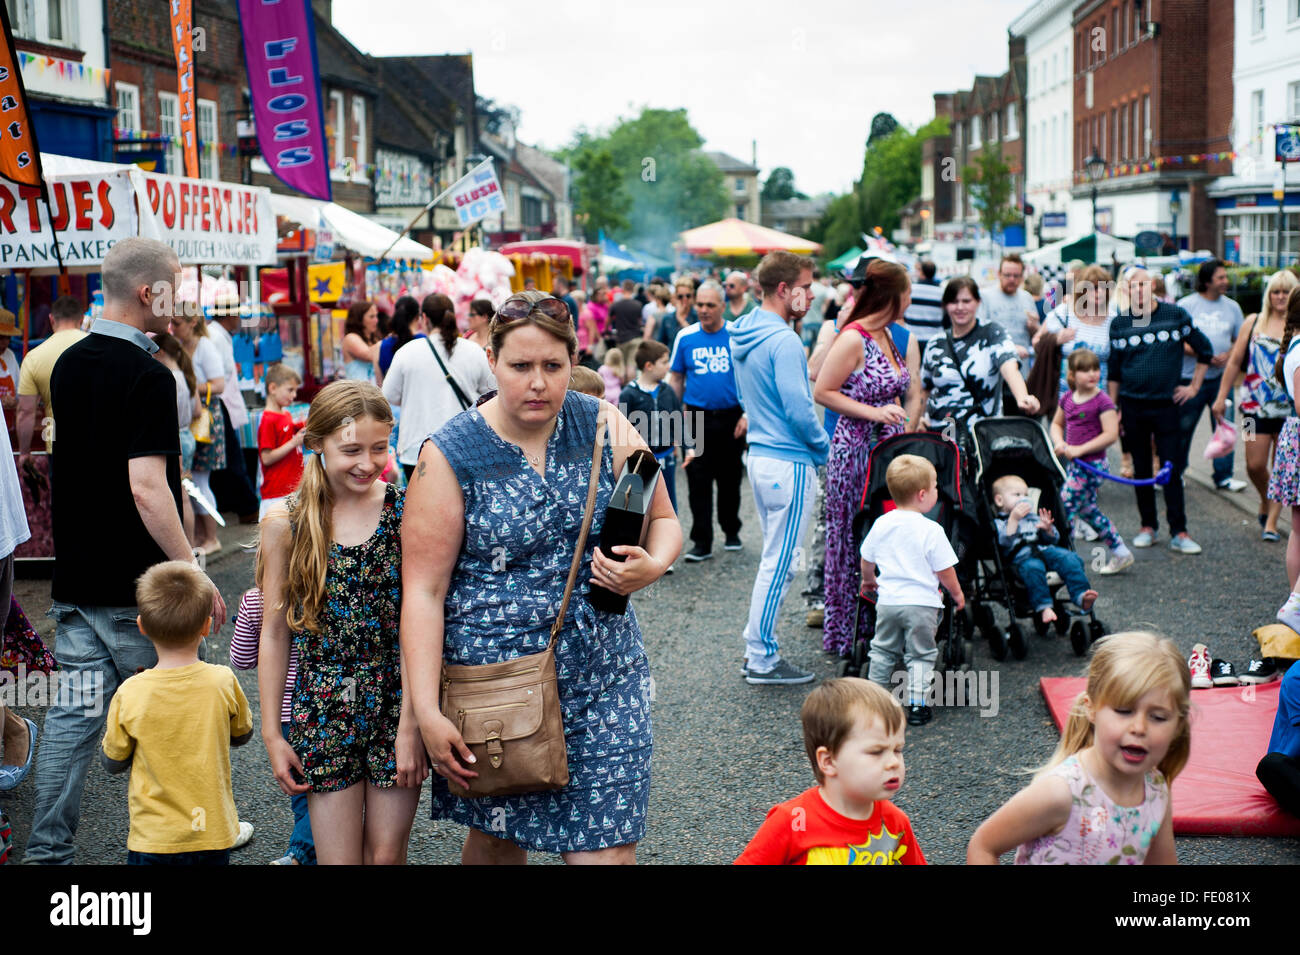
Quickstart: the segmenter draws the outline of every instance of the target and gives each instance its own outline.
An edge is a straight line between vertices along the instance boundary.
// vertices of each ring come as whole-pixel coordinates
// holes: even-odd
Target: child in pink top
[[[1006,803],[976,831],[968,847],[967,864],[996,864],[1000,855],[1017,848],[1016,864],[1177,864],[1169,787],[1186,764],[1190,751],[1189,703],[1190,675],[1181,652],[1171,640],[1153,634],[1130,632],[1105,637],[1096,644],[1085,691],[1075,702],[1054,755],[1029,786]]]
[[[1067,365],[1067,381],[1069,388],[1061,398],[1050,429],[1057,456],[1066,462],[1067,479],[1061,498],[1067,521],[1067,532],[1077,516],[1094,529],[1100,541],[1111,550],[1111,558],[1099,569],[1102,575],[1115,575],[1133,564],[1135,559],[1111,521],[1100,509],[1096,498],[1104,478],[1079,463],[1084,462],[1096,470],[1107,471],[1106,449],[1119,438],[1118,413],[1109,396],[1099,388],[1100,361],[1094,353],[1086,349],[1077,349],[1070,354]]]

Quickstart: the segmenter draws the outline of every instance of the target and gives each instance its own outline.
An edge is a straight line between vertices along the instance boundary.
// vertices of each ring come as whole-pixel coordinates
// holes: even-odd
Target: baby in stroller
[[[1047,575],[1049,569],[1057,572],[1065,583],[1072,601],[1085,612],[1090,611],[1098,595],[1090,586],[1082,560],[1072,550],[1057,545],[1060,538],[1050,511],[1045,508],[1034,514],[1034,506],[1027,483],[1017,475],[1007,473],[992,483],[999,548],[1004,558],[1016,571],[1027,591],[1032,608],[1044,625],[1057,621]]]

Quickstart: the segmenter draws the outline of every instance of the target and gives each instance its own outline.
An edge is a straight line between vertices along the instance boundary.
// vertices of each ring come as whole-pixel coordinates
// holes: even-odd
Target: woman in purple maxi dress
[[[902,432],[905,424],[883,422],[841,415],[832,439],[826,477],[826,524],[824,649],[844,656],[853,645],[854,613],[860,576],[859,559],[853,540],[852,524],[861,502],[870,452],[878,442]],[[851,372],[838,391],[857,402],[876,407],[902,403],[911,383],[905,360],[886,329],[883,336],[891,353],[888,358],[873,337],[863,335],[864,367]],[[872,636],[865,615],[861,615],[856,632],[867,641]]]

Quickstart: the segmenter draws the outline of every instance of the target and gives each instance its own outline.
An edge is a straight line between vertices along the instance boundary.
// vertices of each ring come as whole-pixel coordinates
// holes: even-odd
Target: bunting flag
[[[30,186],[45,192],[39,148],[34,127],[31,123],[26,94],[16,53],[6,4],[0,4],[0,19],[3,23],[5,45],[0,54],[0,175],[16,184]]]
[[[192,42],[192,0],[169,0],[172,39],[177,71],[179,123],[183,170],[168,170],[173,174],[196,178],[200,176],[194,78],[194,68]]]
[[[259,148],[274,175],[293,189],[315,199],[332,200],[329,163],[330,157],[326,142],[311,0],[239,0],[239,12],[245,64],[254,114]]]

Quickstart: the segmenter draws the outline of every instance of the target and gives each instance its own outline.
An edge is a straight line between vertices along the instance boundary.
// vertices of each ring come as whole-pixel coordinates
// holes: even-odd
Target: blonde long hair
[[[325,438],[364,417],[370,417],[382,424],[392,425],[393,417],[390,405],[376,386],[368,382],[349,380],[331,383],[319,392],[312,402],[304,431],[304,444],[316,452],[305,468],[292,511],[292,538],[286,587],[287,619],[290,629],[319,633],[319,615],[324,607],[329,554],[332,537],[332,509],[334,502],[320,453]]]
[[[1273,273],[1267,282],[1259,315],[1254,328],[1254,335],[1261,334],[1273,316],[1273,310],[1271,304],[1271,293],[1277,289],[1282,289],[1289,293],[1300,285],[1300,280],[1295,273],[1286,269]],[[1278,317],[1285,318],[1285,310]]]
[[[1085,696],[1095,710],[1108,704],[1113,707],[1132,705],[1148,692],[1158,689],[1166,690],[1174,702],[1180,723],[1179,730],[1158,767],[1170,785],[1186,765],[1190,751],[1190,726],[1188,720],[1190,688],[1189,668],[1174,641],[1149,632],[1124,632],[1105,637],[1096,644],[1088,673],[1086,691],[1076,699],[1070,711],[1058,746],[1049,761],[1036,771],[1041,775],[1094,743],[1094,727],[1085,707]]]

